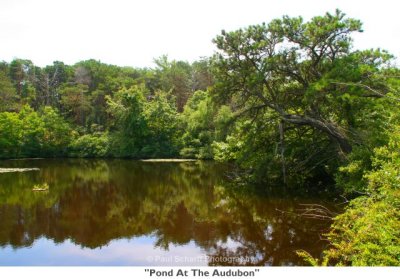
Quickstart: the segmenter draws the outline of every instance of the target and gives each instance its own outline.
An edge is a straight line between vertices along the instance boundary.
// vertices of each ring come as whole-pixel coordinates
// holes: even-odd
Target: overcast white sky
[[[222,29],[231,30],[263,22],[285,15],[296,16],[300,15],[307,19],[339,8],[350,17],[357,18],[363,22],[365,32],[355,36],[355,47],[360,49],[381,47],[400,58],[400,17],[398,0],[363,1],[351,0],[231,0],[68,0],[0,0],[0,60],[10,61],[14,58],[26,58],[41,66],[48,65],[57,59],[71,65],[81,60],[93,58],[106,63],[138,67],[152,67],[154,58],[166,54],[172,59],[192,61],[202,56],[208,56],[213,53],[214,47],[211,41]]]

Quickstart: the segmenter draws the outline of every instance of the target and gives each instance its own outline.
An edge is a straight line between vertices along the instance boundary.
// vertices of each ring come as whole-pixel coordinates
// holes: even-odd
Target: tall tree
[[[185,105],[192,91],[191,88],[191,66],[187,62],[179,61],[168,61],[167,56],[163,56],[158,59],[154,60],[158,67],[157,73],[159,80],[161,89],[166,92],[171,92],[176,99],[176,104],[179,112],[182,112]]]
[[[115,118],[115,125],[112,125],[112,130],[116,130],[116,139],[115,152],[120,156],[125,156],[138,157],[146,141],[146,137],[148,134],[148,130],[146,120],[143,112],[144,110],[146,88],[143,86],[135,86],[128,89],[124,88],[115,94],[114,99],[108,96],[107,100],[109,113]]]
[[[203,58],[203,59],[193,62],[191,66],[192,66],[192,91],[194,92],[199,90],[203,91],[207,91],[208,87],[212,86],[214,82],[214,78],[211,69],[211,60],[209,59]]]
[[[4,71],[0,70],[0,112],[7,111],[13,111],[17,109],[19,99],[16,93],[16,91],[11,81],[8,76]]]
[[[60,90],[61,98],[61,102],[65,109],[67,115],[73,119],[75,123],[82,126],[86,126],[86,121],[90,113],[92,108],[90,104],[88,93],[88,89],[87,85],[78,84],[76,85],[70,85],[66,86]]]
[[[271,117],[278,117],[283,125],[293,128],[306,126],[327,136],[333,143],[337,144],[341,152],[348,153],[352,150],[353,141],[356,128],[350,116],[374,101],[365,101],[366,98],[380,98],[389,92],[379,74],[380,70],[391,57],[384,52],[376,51],[351,51],[351,32],[361,32],[361,24],[359,20],[345,18],[344,14],[337,10],[335,14],[328,14],[312,18],[309,22],[303,22],[302,17],[292,18],[287,16],[272,21],[268,24],[257,25],[231,32],[224,32],[214,40],[219,50],[215,60],[217,82],[215,89],[219,96],[233,98],[237,104],[247,110],[272,112]]]
[[[72,68],[59,61],[54,61],[53,65],[47,66],[43,69],[37,68],[36,73],[36,78],[35,82],[37,87],[37,98],[40,105],[44,105],[46,106],[50,105],[54,107],[60,108],[60,104],[61,98],[60,94],[59,89],[62,84],[67,82],[72,74]]]

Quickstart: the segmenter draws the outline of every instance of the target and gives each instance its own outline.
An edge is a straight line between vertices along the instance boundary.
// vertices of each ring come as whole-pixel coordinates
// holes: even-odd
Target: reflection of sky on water
[[[33,246],[15,249],[9,246],[0,249],[1,256],[0,261],[0,266],[15,265],[53,265],[57,266],[64,265],[125,265],[133,266],[166,265],[207,265],[205,256],[205,252],[195,245],[192,241],[184,246],[180,246],[170,245],[168,251],[153,246],[157,239],[150,236],[136,237],[138,238],[113,240],[106,246],[94,249],[82,248],[74,244],[69,240],[59,244],[56,244],[51,240],[42,237],[34,242]]]

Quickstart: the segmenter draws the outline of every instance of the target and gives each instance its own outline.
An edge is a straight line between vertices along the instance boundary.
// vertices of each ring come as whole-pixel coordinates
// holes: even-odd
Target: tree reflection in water
[[[295,212],[300,203],[322,202],[319,198],[289,197],[283,194],[263,196],[232,190],[223,174],[230,166],[210,162],[154,163],[125,160],[75,160],[2,161],[9,167],[24,167],[33,166],[41,168],[40,172],[8,173],[0,175],[0,247],[10,245],[15,249],[34,245],[34,240],[44,237],[51,239],[56,243],[61,243],[67,240],[82,247],[95,248],[101,247],[116,239],[127,239],[145,235],[155,237],[155,246],[167,250],[171,244],[184,246],[193,241],[195,245],[209,256],[209,265],[300,265],[304,263],[295,254],[296,249],[304,249],[317,257],[327,243],[321,240],[321,235],[330,225],[329,221],[325,221],[301,218],[294,214],[286,214],[281,212]],[[40,193],[32,191],[32,185],[46,183],[51,187],[49,191]]]

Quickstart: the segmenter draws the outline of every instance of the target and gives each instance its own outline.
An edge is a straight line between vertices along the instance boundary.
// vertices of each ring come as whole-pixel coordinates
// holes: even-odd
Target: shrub
[[[95,133],[93,134],[87,134],[79,137],[71,143],[70,148],[72,156],[83,157],[105,157],[109,155],[109,148],[110,150],[109,141],[110,143],[109,137],[107,133]]]

